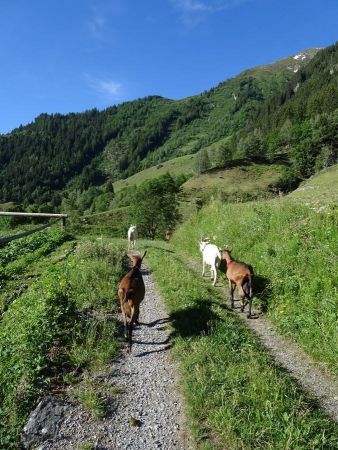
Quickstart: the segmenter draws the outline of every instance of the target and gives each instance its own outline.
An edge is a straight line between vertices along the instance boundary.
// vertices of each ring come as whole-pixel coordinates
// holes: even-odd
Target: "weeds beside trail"
[[[287,335],[296,342],[315,359],[338,374],[338,344],[337,321],[338,299],[338,210],[332,207],[320,212],[284,199],[278,201],[265,201],[242,204],[223,204],[215,202],[204,208],[179,227],[172,240],[173,245],[178,251],[183,252],[190,258],[201,260],[197,244],[202,235],[210,237],[212,241],[221,248],[228,246],[233,247],[234,258],[250,263],[255,270],[254,285],[254,301],[276,325],[279,332]]]
[[[202,279],[190,270],[170,251],[152,247],[147,258],[161,292],[166,301],[173,327],[174,355],[180,361],[181,379],[191,418],[191,422],[198,448],[205,450],[230,448],[235,449],[334,449],[338,446],[336,427],[301,390],[285,371],[278,368],[253,334],[245,328],[239,319],[222,307],[222,300],[217,292],[206,284]]]
[[[18,447],[18,436],[30,412],[39,396],[69,384],[73,386],[69,391],[72,398],[76,398],[95,414],[99,416],[104,414],[105,399],[100,390],[100,386],[90,384],[90,371],[104,369],[109,359],[117,352],[117,342],[116,338],[117,324],[111,313],[117,309],[117,302],[112,302],[112,295],[123,270],[124,254],[119,247],[107,243],[85,241],[79,243],[77,250],[65,260],[47,268],[37,281],[33,282],[24,293],[9,305],[0,322],[0,448],[9,449]]]

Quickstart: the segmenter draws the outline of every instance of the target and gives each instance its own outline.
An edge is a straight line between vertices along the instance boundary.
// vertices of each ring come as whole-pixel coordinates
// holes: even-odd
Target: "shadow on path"
[[[212,322],[221,320],[219,316],[212,311],[211,307],[212,303],[208,302],[204,299],[198,299],[194,306],[177,311],[171,314],[170,316],[174,330],[173,335],[178,335],[182,337],[187,337],[198,336],[202,334],[208,335]]]

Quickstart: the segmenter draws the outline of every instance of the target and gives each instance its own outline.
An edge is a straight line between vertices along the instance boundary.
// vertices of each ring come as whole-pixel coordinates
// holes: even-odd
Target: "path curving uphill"
[[[120,357],[112,363],[112,375],[106,381],[112,384],[118,391],[110,413],[107,418],[96,420],[92,418],[79,406],[75,407],[63,423],[55,440],[43,446],[43,450],[74,450],[84,443],[94,443],[99,450],[148,450],[153,449],[188,450],[189,444],[183,430],[184,417],[181,397],[178,390],[176,369],[170,354],[171,345],[168,315],[165,310],[163,301],[157,292],[150,275],[147,271],[143,269],[143,274],[146,290],[146,295],[140,309],[140,319],[141,325],[134,328],[132,353],[128,354],[125,347]]]

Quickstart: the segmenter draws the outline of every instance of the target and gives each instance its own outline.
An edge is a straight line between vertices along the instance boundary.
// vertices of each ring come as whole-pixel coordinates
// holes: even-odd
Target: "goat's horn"
[[[142,262],[145,256],[146,256],[147,250],[144,252],[144,254],[141,260]]]

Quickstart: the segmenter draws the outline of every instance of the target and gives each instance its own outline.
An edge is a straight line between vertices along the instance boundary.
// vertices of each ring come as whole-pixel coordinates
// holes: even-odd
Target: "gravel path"
[[[310,395],[316,399],[324,411],[334,420],[338,423],[338,379],[332,374],[327,372],[296,344],[286,337],[279,334],[274,324],[258,311],[253,309],[254,319],[247,319],[247,306],[245,313],[240,313],[240,306],[236,306],[236,300],[234,312],[251,329],[257,334],[263,344],[278,363],[287,370],[290,374]],[[231,304],[229,298],[229,289],[224,287],[218,279],[217,284],[217,289],[221,289],[225,299],[227,307],[231,310]],[[201,273],[202,267],[195,261],[190,260],[187,265],[196,272]]]
[[[97,449],[103,450],[151,450],[155,449],[172,450],[189,450],[188,440],[184,434],[182,425],[184,420],[183,416],[181,399],[178,391],[176,370],[170,355],[170,332],[168,328],[169,320],[161,298],[157,292],[149,274],[143,270],[146,293],[145,298],[141,305],[140,316],[141,325],[136,327],[133,334],[133,348],[130,354],[124,351],[120,358],[114,361],[113,366],[114,371],[107,381],[120,390],[115,399],[111,412],[106,419],[94,420],[79,406],[73,409],[62,425],[55,442],[44,444],[42,450],[76,450],[81,443],[94,443]]]

